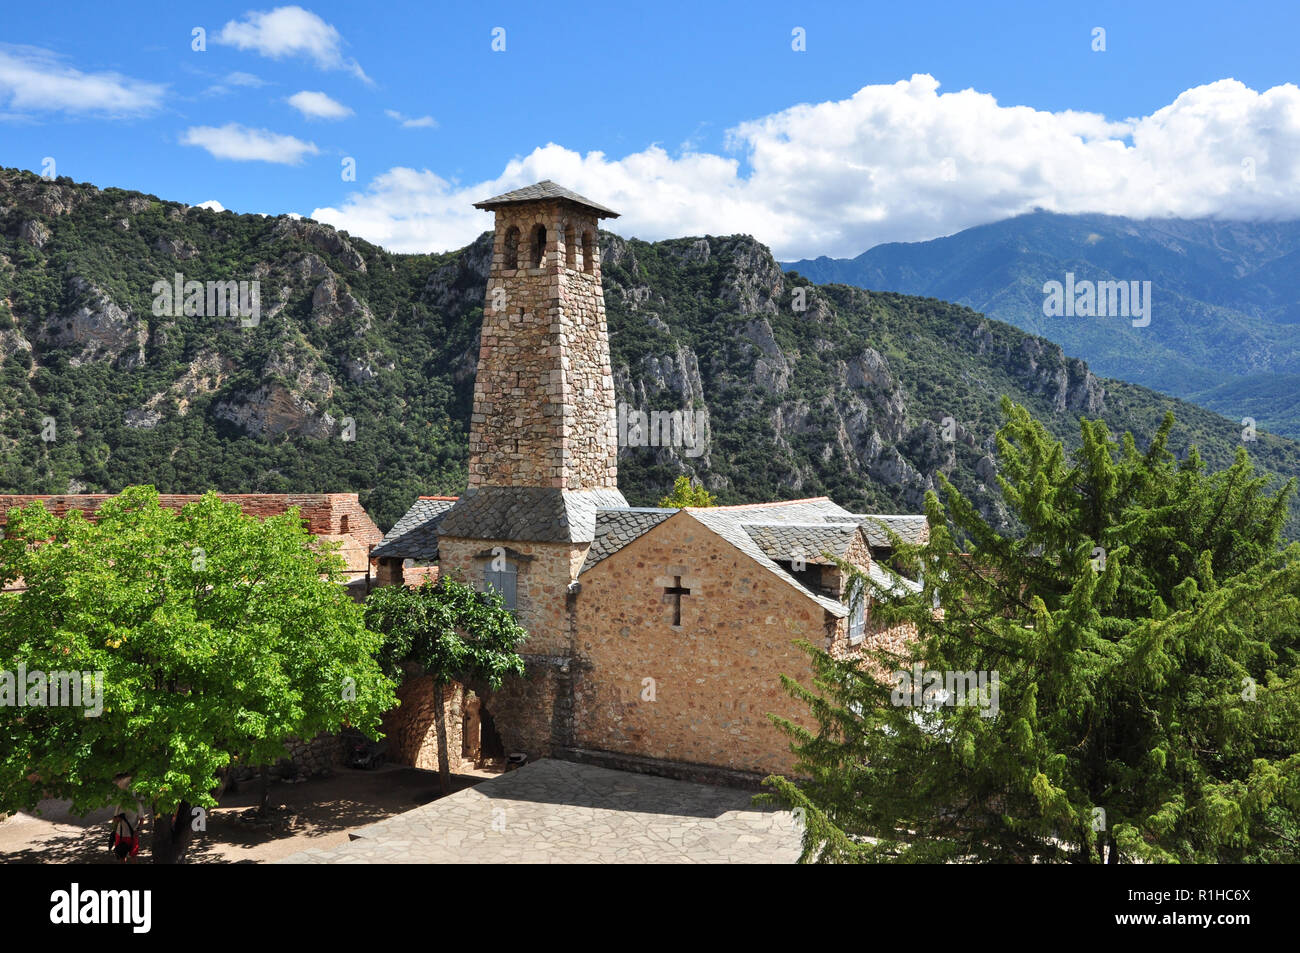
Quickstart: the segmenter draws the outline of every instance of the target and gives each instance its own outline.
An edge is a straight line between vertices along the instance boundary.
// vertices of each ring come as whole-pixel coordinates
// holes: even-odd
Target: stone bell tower
[[[597,241],[598,220],[618,214],[548,180],[476,204],[477,208],[495,211],[494,253],[486,293],[470,440],[469,487],[535,487],[577,491],[617,488],[617,441],[611,427],[615,406]]]
[[[600,220],[618,214],[548,180],[475,204],[495,214],[494,252],[487,284],[471,421],[468,488],[443,519],[438,530],[441,567],[516,594],[516,615],[529,633],[528,652],[557,656],[569,655],[566,598],[594,536],[596,508],[628,506],[617,486],[617,435],[614,390],[601,280],[597,230]]]

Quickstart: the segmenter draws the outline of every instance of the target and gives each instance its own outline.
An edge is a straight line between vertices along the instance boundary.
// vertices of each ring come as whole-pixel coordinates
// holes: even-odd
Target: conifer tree
[[[870,605],[872,627],[911,623],[917,634],[901,651],[871,650],[863,661],[837,660],[812,645],[813,685],[786,680],[788,690],[811,707],[815,729],[775,719],[791,737],[804,781],[770,777],[771,800],[802,812],[805,862],[1268,862],[1300,860],[1300,628],[1300,544],[1280,548],[1280,533],[1294,481],[1271,493],[1242,448],[1226,471],[1208,473],[1194,449],[1180,463],[1165,447],[1175,421],[1168,415],[1145,453],[1128,433],[1117,442],[1102,421],[1081,421],[1081,447],[1072,455],[1023,409],[1004,399],[1005,424],[998,434],[999,487],[1023,534],[1000,536],[946,480],[925,502],[932,535],[924,546],[897,545],[896,567],[923,581],[917,594],[881,596]],[[968,690],[980,672],[988,676],[982,692]]]

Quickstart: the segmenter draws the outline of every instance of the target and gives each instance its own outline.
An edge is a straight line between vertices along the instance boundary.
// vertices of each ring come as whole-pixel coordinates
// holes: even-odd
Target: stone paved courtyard
[[[790,863],[798,859],[800,838],[791,813],[757,809],[748,791],[692,783],[554,760],[542,760],[410,811],[355,830],[349,843],[329,849],[311,849],[286,857],[281,863]]]

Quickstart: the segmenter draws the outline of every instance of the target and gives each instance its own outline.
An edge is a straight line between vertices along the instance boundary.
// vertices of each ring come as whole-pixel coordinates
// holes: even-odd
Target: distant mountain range
[[[377,523],[389,528],[419,494],[455,494],[466,486],[467,435],[492,235],[445,255],[398,255],[313,221],[218,212],[140,194],[0,168],[0,492],[114,492],[131,483],[153,483],[161,492],[357,492]],[[858,512],[915,512],[943,472],[999,527],[1012,529],[997,491],[995,445],[1000,395],[1009,394],[1070,444],[1078,444],[1078,417],[1104,418],[1114,432],[1133,431],[1144,443],[1171,408],[1180,420],[1169,447],[1180,454],[1193,442],[1214,467],[1229,464],[1242,441],[1237,423],[1143,387],[1099,377],[1056,345],[963,307],[927,298],[811,284],[784,272],[766,247],[746,236],[682,238],[651,243],[601,233],[601,259],[617,399],[634,410],[704,412],[706,448],[624,446],[619,453],[620,487],[633,505],[655,504],[682,472],[703,480],[723,504],[827,495]],[[187,282],[260,284],[257,313],[252,319],[173,292],[179,274]],[[1261,468],[1281,477],[1300,472],[1300,443],[1267,434],[1248,446]],[[1300,538],[1300,508],[1287,529]]]
[[[1067,354],[1086,360],[1095,372],[1143,385],[1199,404],[1233,419],[1254,418],[1261,429],[1300,438],[1300,222],[1257,223],[1170,219],[1137,220],[1106,215],[1069,215],[1035,212],[926,242],[883,244],[853,259],[818,258],[782,264],[817,283],[837,282],[869,289],[935,297],[965,305],[1061,345]],[[1066,283],[1069,274],[1078,282],[1151,282],[1151,323],[1141,327],[1122,317],[1044,315],[1045,283]]]

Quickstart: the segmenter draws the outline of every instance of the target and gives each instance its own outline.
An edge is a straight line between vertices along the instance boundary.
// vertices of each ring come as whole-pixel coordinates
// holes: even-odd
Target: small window
[[[542,268],[544,260],[546,247],[547,233],[544,225],[538,224],[532,229],[531,258],[533,268]]]
[[[340,534],[345,535],[349,533],[349,515],[342,515],[340,521]]]
[[[516,269],[518,265],[518,250],[520,235],[519,227],[511,226],[506,230],[504,248],[504,269]]]
[[[582,260],[583,271],[589,274],[594,273],[594,247],[592,231],[588,230],[583,232],[582,241]]]
[[[575,269],[577,252],[576,241],[576,232],[572,223],[565,226],[564,234],[566,267],[570,269]]]
[[[859,645],[864,641],[866,626],[866,609],[867,595],[864,587],[858,580],[854,580],[850,585],[846,594],[849,610],[849,616],[848,637],[850,645]]]
[[[504,569],[497,571],[492,569],[490,563],[485,572],[485,587],[493,590],[500,594],[507,609],[514,612],[517,607],[517,571],[515,567],[507,563]]]

